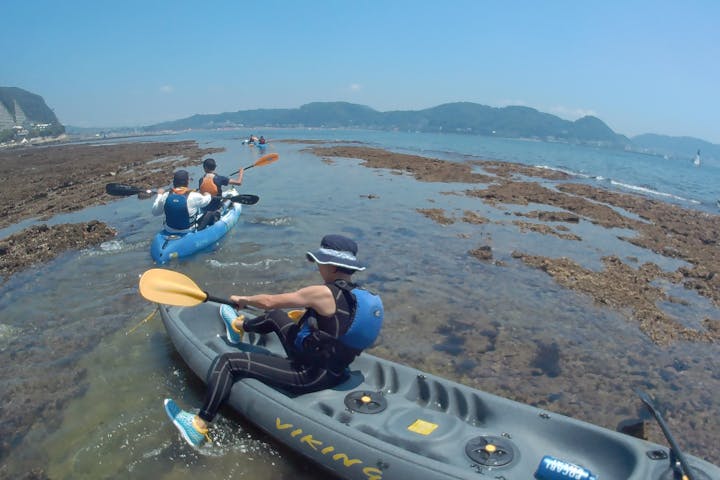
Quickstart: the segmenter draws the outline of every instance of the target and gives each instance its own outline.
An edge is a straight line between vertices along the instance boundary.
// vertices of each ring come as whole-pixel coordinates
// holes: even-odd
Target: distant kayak
[[[337,387],[313,393],[294,395],[274,388],[254,379],[243,379],[234,384],[227,405],[277,440],[342,478],[351,480],[386,479],[426,480],[539,479],[661,480],[679,478],[673,469],[675,454],[666,447],[481,391],[377,357],[363,352],[350,366],[348,379]],[[216,303],[202,303],[192,308],[160,305],[161,317],[175,348],[190,368],[204,382],[211,363],[218,354],[238,349],[285,355],[276,335],[245,334],[240,346],[228,345]],[[720,468],[695,457],[683,454],[696,480],[720,479]]]
[[[237,224],[242,210],[242,204],[227,201],[229,204],[219,220],[212,225],[202,230],[181,234],[168,233],[163,230],[156,234],[152,242],[150,251],[152,259],[156,264],[161,265],[168,263],[172,259],[189,257],[194,254],[211,248]]]

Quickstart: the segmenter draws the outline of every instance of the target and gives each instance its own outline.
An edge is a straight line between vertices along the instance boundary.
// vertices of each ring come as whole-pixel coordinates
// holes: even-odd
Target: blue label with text
[[[584,467],[555,458],[551,456],[544,456],[541,461],[534,476],[539,480],[597,480],[597,477]]]

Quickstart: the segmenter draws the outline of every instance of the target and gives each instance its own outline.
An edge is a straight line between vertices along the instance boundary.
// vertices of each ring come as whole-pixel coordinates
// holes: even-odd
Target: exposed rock
[[[463,215],[462,220],[466,223],[479,225],[480,224],[488,223],[490,221],[486,218],[472,211],[466,210]]]
[[[492,260],[493,256],[491,246],[485,245],[469,251],[470,254],[479,260],[486,261]]]
[[[128,183],[141,188],[155,188],[170,184],[173,171],[177,168],[199,163],[202,156],[220,151],[216,148],[200,149],[195,141],[177,142],[147,142],[94,145],[79,144],[47,147],[30,147],[18,149],[0,150],[0,181],[3,186],[3,202],[0,206],[0,228],[17,223],[21,220],[35,217],[46,220],[54,215],[79,210],[88,206],[103,204],[114,199],[105,193],[105,184],[110,182]],[[151,161],[166,158],[166,162]]]
[[[559,284],[588,295],[597,303],[622,311],[628,308],[632,313],[631,318],[638,322],[641,330],[659,345],[666,345],[680,338],[691,341],[720,342],[720,333],[711,323],[706,322],[707,329],[704,331],[689,329],[657,307],[659,300],[669,300],[661,288],[650,285],[653,281],[664,276],[662,271],[654,264],[646,263],[636,270],[625,264],[616,256],[603,257],[604,271],[596,272],[582,267],[567,258],[553,259],[514,252],[513,256],[522,260],[527,264],[540,269],[552,276]]]
[[[650,282],[659,277],[693,290],[720,306],[720,275],[714,274],[720,270],[720,217],[635,195],[616,192],[584,184],[566,183],[571,177],[563,172],[505,162],[470,159],[466,162],[460,163],[357,146],[311,148],[314,153],[327,156],[357,158],[370,168],[386,168],[413,175],[417,180],[430,182],[485,183],[485,188],[464,190],[467,196],[476,197],[501,209],[503,204],[527,205],[534,204],[554,207],[552,211],[535,210],[522,215],[542,221],[576,223],[585,220],[605,228],[619,228],[632,230],[638,234],[620,239],[665,256],[686,261],[693,266],[679,268],[676,272],[660,274],[658,266],[644,265],[636,272],[616,257],[605,258],[606,272],[595,273],[567,264],[568,260],[529,256],[517,251],[515,256],[546,271],[567,287],[591,295],[599,303],[619,309],[629,309],[644,331],[657,343],[666,344],[676,339],[714,341],[719,339],[716,330],[707,325],[705,332],[687,329],[652,303],[652,298],[672,301]],[[560,225],[553,229],[550,225],[514,222],[523,231],[528,230],[574,241],[581,239]],[[442,225],[451,225],[455,220],[446,216],[441,209],[417,210]],[[534,177],[557,182],[554,188],[530,181],[526,177]],[[466,212],[462,220],[468,223],[485,223]],[[470,166],[479,166],[490,175],[473,173]],[[638,218],[622,214],[623,209]],[[629,262],[637,263],[637,259],[628,258]],[[583,281],[573,280],[578,275]]]
[[[576,241],[580,241],[582,239],[578,236],[573,234],[560,233],[554,228],[548,225],[531,223],[527,222],[513,221],[512,223],[520,228],[521,232],[531,231],[543,234],[547,234],[556,236],[563,239]]]
[[[4,279],[16,272],[33,265],[49,261],[65,251],[82,249],[92,245],[96,245],[108,240],[116,235],[116,231],[105,224],[96,220],[78,224],[65,224],[50,226],[44,224],[30,227],[5,239],[0,240],[0,276]]]
[[[444,211],[438,208],[432,209],[415,209],[420,213],[429,218],[440,224],[444,225],[448,225],[452,224],[456,221],[449,217],[445,216]]]

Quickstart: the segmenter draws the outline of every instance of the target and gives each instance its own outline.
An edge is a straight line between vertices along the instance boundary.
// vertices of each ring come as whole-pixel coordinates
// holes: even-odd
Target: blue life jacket
[[[188,191],[183,194],[175,193],[173,190],[168,196],[164,204],[165,222],[167,226],[177,230],[182,230],[189,229],[192,225],[187,206],[187,198],[190,192]]]
[[[356,310],[349,329],[338,340],[345,345],[355,349],[362,350],[373,345],[379,335],[382,325],[384,317],[384,311],[382,302],[379,296],[361,288],[356,287],[349,291],[356,298]]]
[[[373,345],[379,335],[384,316],[383,304],[379,296],[369,291],[340,280],[328,285],[336,300],[336,311],[335,316],[340,325],[350,323],[345,333],[336,338],[318,328],[317,313],[310,308],[300,320],[300,328],[294,342],[295,348],[300,352],[307,352],[307,339],[313,340],[312,344],[316,350],[323,350],[330,356],[339,345],[342,349],[351,351],[355,357],[361,351]]]

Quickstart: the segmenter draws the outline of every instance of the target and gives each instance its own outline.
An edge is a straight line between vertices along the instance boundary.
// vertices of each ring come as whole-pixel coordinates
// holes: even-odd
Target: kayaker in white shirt
[[[165,215],[164,230],[169,233],[186,233],[194,230],[196,221],[202,213],[202,209],[212,201],[212,196],[208,194],[202,194],[189,189],[189,173],[185,170],[180,170],[174,173],[173,188],[166,193],[163,188],[159,188],[152,209],[153,216]]]

